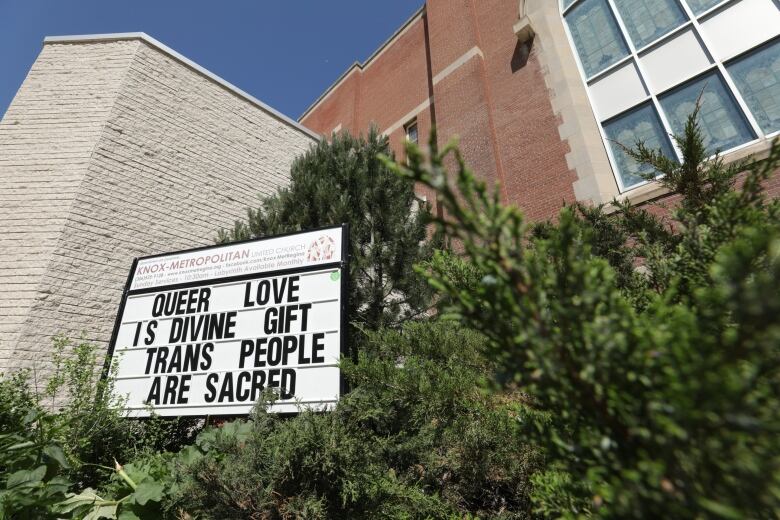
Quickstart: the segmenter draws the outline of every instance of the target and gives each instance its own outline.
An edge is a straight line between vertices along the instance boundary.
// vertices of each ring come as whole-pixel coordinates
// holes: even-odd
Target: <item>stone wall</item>
[[[218,230],[245,216],[247,207],[257,205],[258,194],[268,194],[288,181],[290,163],[314,142],[315,135],[144,35],[119,35],[115,37],[48,40],[0,125],[0,295],[0,370],[28,366],[46,374],[53,335],[62,334],[107,346],[129,268],[134,257],[213,243]]]

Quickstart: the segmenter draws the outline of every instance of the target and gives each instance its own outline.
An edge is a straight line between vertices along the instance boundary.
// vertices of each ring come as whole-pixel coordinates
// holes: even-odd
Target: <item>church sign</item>
[[[240,415],[248,413],[266,388],[278,394],[271,412],[295,412],[302,408],[327,409],[338,401],[342,388],[338,362],[344,346],[348,232],[346,226],[342,226],[139,258],[134,261],[119,311],[109,351],[115,380],[115,394],[126,399],[127,416],[148,417],[152,410],[162,416]]]

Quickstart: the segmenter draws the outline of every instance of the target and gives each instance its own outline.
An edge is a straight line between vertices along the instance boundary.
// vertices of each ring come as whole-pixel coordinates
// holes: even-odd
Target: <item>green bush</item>
[[[447,215],[435,223],[460,245],[481,276],[479,284],[465,287],[448,265],[428,264],[427,276],[451,298],[450,312],[489,338],[491,351],[500,368],[500,381],[531,394],[536,413],[527,420],[529,440],[536,442],[546,457],[545,471],[533,476],[535,512],[542,517],[667,518],[774,518],[780,515],[780,217],[780,204],[763,196],[762,184],[780,166],[780,149],[775,145],[766,161],[731,167],[705,157],[695,113],[679,141],[686,161],[679,165],[640,145],[634,155],[667,176],[661,181],[684,198],[665,221],[627,204],[616,204],[618,212],[608,217],[601,208],[566,207],[554,224],[527,226],[517,208],[502,205],[469,171],[453,144],[439,153],[433,136],[429,164],[412,144],[408,148],[409,166],[388,164],[404,176],[435,189]],[[460,166],[452,181],[443,169],[444,157],[451,152]],[[738,189],[740,170],[746,173]]]
[[[329,413],[304,412],[288,419],[267,413],[261,405],[250,422],[237,422],[203,432],[195,442],[202,456],[175,463],[180,492],[171,509],[179,507],[208,518],[447,518],[474,514],[484,518],[528,518],[530,478],[539,461],[536,451],[524,442],[517,417],[522,400],[514,395],[489,395],[480,386],[492,371],[481,356],[483,336],[446,324],[425,322],[406,325],[402,331],[370,331],[356,363],[345,362],[343,369],[354,389]]]
[[[21,427],[6,434],[12,424],[4,422],[0,442],[29,445],[23,457],[13,450],[0,452],[0,468],[9,473],[7,491],[0,492],[0,510],[9,518],[237,518],[463,518],[473,514],[483,518],[529,518],[531,476],[541,463],[538,452],[524,441],[519,420],[525,397],[514,393],[492,394],[482,388],[495,369],[484,360],[484,336],[446,323],[420,322],[406,324],[402,330],[365,331],[358,360],[343,360],[343,372],[353,389],[330,413],[305,412],[290,418],[265,412],[265,397],[249,421],[239,420],[203,430],[191,445],[181,449],[166,439],[176,437],[177,422],[129,421],[120,417],[116,402],[96,392],[110,390],[111,378],[93,384],[90,360],[95,351],[88,344],[76,347],[76,357],[63,363],[51,389],[63,384],[78,393],[58,415],[44,412],[39,398],[26,392],[21,375],[0,384],[5,396],[18,395],[3,402],[0,412],[17,420],[28,409]],[[114,457],[132,462],[115,467]]]
[[[378,154],[391,154],[387,136],[380,136],[373,127],[366,137],[354,137],[346,133],[333,134],[331,141],[324,140],[296,159],[291,168],[290,185],[263,199],[260,208],[249,210],[247,222],[239,221],[232,230],[220,232],[219,241],[224,242],[347,223],[350,227],[349,319],[353,323],[373,329],[383,326],[397,326],[405,320],[419,316],[428,310],[430,294],[429,286],[414,271],[415,263],[428,259],[437,241],[427,238],[425,218],[431,208],[416,198],[413,183],[395,175],[380,161]]]

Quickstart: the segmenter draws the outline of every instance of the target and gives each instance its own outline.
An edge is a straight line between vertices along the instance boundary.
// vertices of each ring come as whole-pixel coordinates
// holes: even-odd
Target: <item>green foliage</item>
[[[36,399],[29,386],[30,371],[20,370],[0,379],[0,423],[3,427],[3,431],[8,428],[21,424],[23,420],[36,405]]]
[[[780,153],[775,145],[768,159],[750,164],[743,160],[726,164],[719,155],[709,160],[697,121],[699,110],[698,106],[686,123],[684,134],[674,138],[683,154],[682,164],[664,157],[660,152],[646,148],[642,142],[638,142],[636,149],[626,151],[634,160],[652,165],[659,177],[659,182],[671,192],[680,195],[678,205],[670,210],[670,218],[661,219],[644,210],[636,209],[626,202],[614,202],[620,218],[610,218],[599,208],[591,210],[594,228],[607,227],[613,239],[608,241],[603,233],[593,242],[597,255],[607,258],[623,280],[643,278],[653,291],[685,302],[697,287],[708,286],[712,281],[710,269],[721,248],[733,242],[749,227],[760,229],[773,227],[780,217],[780,205],[777,200],[767,200],[762,184],[776,169]],[[629,274],[638,261],[645,266],[644,275]],[[750,173],[742,177],[740,189],[735,189],[741,173],[746,171]],[[608,255],[624,259],[623,266]]]
[[[101,518],[115,518],[121,520],[133,520],[147,518],[161,518],[166,514],[163,504],[167,496],[176,491],[172,476],[170,462],[172,456],[168,454],[161,455],[151,454],[143,458],[140,462],[123,466],[115,462],[115,472],[107,488],[108,495],[101,496],[93,489],[87,488],[78,494],[71,493],[54,508],[60,514],[68,514],[75,518],[90,520]]]
[[[767,161],[727,167],[718,158],[706,162],[694,113],[680,142],[686,160],[679,165],[639,147],[636,155],[667,175],[663,182],[684,199],[665,222],[642,210],[618,203],[618,213],[608,218],[600,209],[564,207],[556,223],[529,229],[517,208],[504,206],[467,168],[454,144],[439,152],[433,135],[429,164],[412,144],[408,148],[409,166],[388,164],[401,174],[436,190],[447,216],[435,220],[438,228],[460,244],[482,279],[476,287],[452,276],[452,269],[433,263],[425,267],[432,283],[446,292],[453,303],[451,312],[489,338],[492,357],[498,362],[502,381],[532,395],[535,412],[524,419],[529,435],[545,452],[547,468],[533,477],[536,514],[553,517],[658,518],[771,518],[780,515],[780,279],[780,222],[777,201],[766,202],[760,185],[780,166],[780,150],[775,145]],[[451,153],[459,166],[452,184],[442,164]],[[738,172],[746,171],[741,187],[736,189]]]
[[[196,440],[197,453],[185,452],[176,464],[181,492],[175,504],[209,518],[444,518],[475,514],[483,518],[527,518],[529,510],[529,477],[539,461],[536,452],[523,442],[517,417],[520,401],[512,395],[492,396],[481,390],[481,381],[491,373],[481,354],[483,337],[447,324],[425,322],[406,325],[402,331],[371,331],[356,363],[345,362],[344,371],[354,388],[329,414],[305,412],[289,419],[266,413],[262,404],[251,421],[229,423],[219,429],[207,429]]]
[[[442,273],[446,273],[444,277],[463,291],[469,292],[478,290],[483,274],[475,265],[464,258],[448,250],[436,250],[430,260],[418,264],[417,269],[426,272],[431,270]],[[437,290],[436,299],[436,306],[439,316],[448,317],[447,311],[452,308],[453,300],[449,297],[446,287],[437,284],[436,280],[428,279],[432,286]]]
[[[641,141],[637,142],[635,148],[624,148],[625,152],[636,161],[651,166],[655,172],[644,176],[649,180],[659,177],[659,182],[670,190],[683,196],[680,202],[680,214],[693,218],[699,216],[700,221],[706,222],[706,209],[711,206],[713,200],[733,192],[734,186],[738,176],[747,166],[747,161],[738,161],[727,164],[717,155],[712,160],[708,160],[709,154],[706,149],[700,128],[699,115],[701,106],[698,101],[693,112],[687,119],[681,136],[672,136],[681,152],[683,160],[679,162],[675,159],[667,157],[659,150],[649,148]],[[748,188],[748,192],[756,194],[754,189]]]
[[[74,346],[67,338],[56,338],[53,359],[56,370],[48,382],[39,405],[49,405],[50,409],[56,406],[54,418],[61,427],[63,444],[74,467],[71,477],[81,486],[97,486],[105,472],[100,466],[113,466],[114,459],[131,460],[149,451],[177,449],[191,440],[193,420],[165,420],[155,416],[148,420],[128,421],[122,414],[123,401],[113,390],[115,373],[103,379],[95,369],[101,356],[95,345],[83,342]],[[80,460],[91,464],[79,464]]]
[[[530,515],[530,478],[541,462],[537,450],[525,443],[519,418],[523,413],[524,397],[513,393],[493,394],[483,391],[484,382],[495,371],[482,356],[485,340],[480,334],[440,322],[415,322],[396,330],[367,331],[357,361],[343,361],[344,375],[354,389],[329,413],[304,412],[291,418],[265,412],[271,396],[264,396],[250,421],[236,421],[203,430],[191,445],[173,453],[151,443],[159,438],[145,429],[151,424],[123,420],[116,424],[140,436],[139,446],[122,446],[125,439],[102,423],[93,430],[121,444],[101,446],[78,425],[87,421],[66,405],[59,416],[41,411],[29,416],[13,436],[0,436],[0,442],[26,446],[23,458],[16,449],[0,451],[0,466],[10,474],[8,491],[0,494],[3,513],[9,518],[335,518],[522,518]],[[63,362],[60,369],[65,373],[52,388],[63,384],[82,393],[73,400],[88,408],[103,399],[87,381],[94,365]],[[3,400],[2,412],[13,417],[31,402],[39,410],[35,397],[23,392],[13,400]],[[100,458],[117,452],[134,453],[132,462],[122,466]],[[96,471],[94,484],[82,484],[87,467]],[[89,346],[79,346],[75,360],[89,361],[82,350],[91,351]],[[84,465],[82,456],[94,457],[100,464]],[[112,384],[110,378],[100,383],[106,392]],[[112,408],[100,408],[103,415],[118,413]],[[2,386],[11,394],[10,384]]]
[[[58,438],[59,432],[51,417],[44,416],[33,407],[28,406],[26,415],[22,418],[14,417],[14,422],[6,425],[0,433],[0,518],[29,519],[57,518],[51,513],[51,507],[64,498],[65,494],[71,483],[62,473],[70,467]],[[9,389],[13,395],[8,396],[18,403],[28,403],[29,396],[24,394],[23,388]],[[3,408],[8,407],[10,401],[3,401]],[[6,381],[1,384],[5,387]]]
[[[71,490],[97,487],[113,473],[114,457],[126,460],[163,450],[176,450],[195,434],[192,421],[152,419],[141,421],[128,421],[121,413],[122,400],[113,394],[113,377],[100,378],[97,370],[99,354],[95,346],[84,342],[74,345],[65,338],[56,338],[53,353],[54,372],[46,384],[39,383],[33,371],[19,371],[0,378],[0,489],[0,518],[59,518],[65,512],[55,507]],[[70,513],[80,513],[82,509],[73,507]]]
[[[424,217],[430,209],[416,198],[412,183],[393,174],[378,158],[378,153],[389,154],[388,139],[372,129],[366,137],[355,138],[346,133],[334,134],[330,143],[324,140],[295,160],[292,166],[290,185],[263,199],[261,208],[249,210],[247,222],[238,222],[230,232],[221,232],[218,241],[224,242],[347,223],[350,227],[350,264],[349,315],[352,322],[371,328],[396,325],[427,310],[430,293],[427,285],[413,270],[414,264],[429,257],[432,251],[432,244],[427,239]]]

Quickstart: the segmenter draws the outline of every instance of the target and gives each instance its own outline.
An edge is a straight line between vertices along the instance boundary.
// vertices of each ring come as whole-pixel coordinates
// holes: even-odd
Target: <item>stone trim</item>
[[[404,125],[433,103],[433,97],[430,97],[424,101],[416,107],[402,117],[382,132],[382,135],[388,136],[396,130]]]
[[[515,26],[519,40],[528,39],[530,33],[538,37],[532,40],[544,75],[545,82],[551,93],[550,97],[554,113],[560,117],[561,123],[558,129],[560,137],[568,142],[570,151],[566,156],[568,166],[576,172],[578,180],[573,183],[576,200],[596,204],[610,202],[619,192],[592,107],[578,70],[573,52],[566,35],[557,0],[520,0],[519,22]]]
[[[529,19],[527,16],[524,16],[514,24],[513,29],[514,32],[520,42],[521,43],[525,43],[533,38],[534,32]]]
[[[484,55],[482,51],[478,46],[474,46],[434,76],[432,81],[433,85],[437,84],[473,58],[478,56],[484,60]]]

